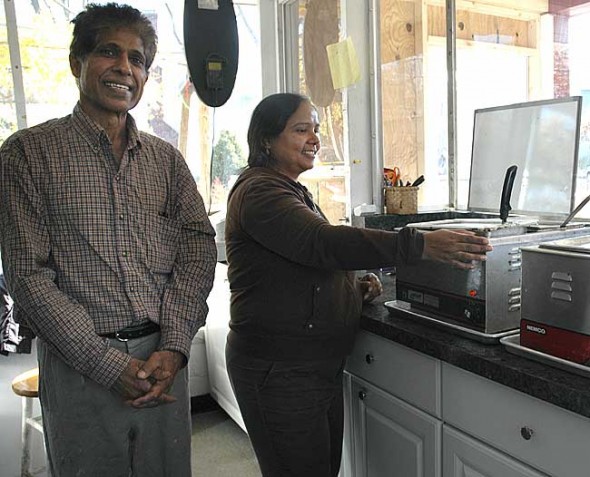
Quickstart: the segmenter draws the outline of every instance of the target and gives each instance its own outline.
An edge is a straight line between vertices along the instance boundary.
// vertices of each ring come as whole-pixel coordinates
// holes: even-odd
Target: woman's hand
[[[363,298],[363,303],[367,303],[371,301],[382,293],[383,289],[382,284],[377,276],[373,273],[369,273],[359,278],[359,281]]]
[[[493,249],[486,237],[478,236],[474,232],[465,230],[448,230],[443,229],[424,233],[424,245],[423,258],[451,264],[456,267],[462,269],[471,269],[475,267],[475,262],[480,261],[485,261],[487,258],[486,253]]]

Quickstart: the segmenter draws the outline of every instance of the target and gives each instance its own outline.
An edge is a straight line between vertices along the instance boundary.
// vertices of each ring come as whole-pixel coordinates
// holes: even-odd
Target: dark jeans
[[[334,477],[338,475],[341,460],[343,431],[343,399],[342,378],[344,359],[313,361],[270,361],[239,354],[226,346],[226,357],[228,373],[251,441],[264,477]]]

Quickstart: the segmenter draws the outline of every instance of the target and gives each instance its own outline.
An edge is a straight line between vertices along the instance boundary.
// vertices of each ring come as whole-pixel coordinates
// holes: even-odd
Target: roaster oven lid
[[[547,242],[539,244],[539,248],[562,251],[573,252],[577,253],[590,254],[590,236],[583,236],[579,237],[576,237],[558,240],[551,242]]]
[[[565,98],[529,102],[476,110],[474,116],[471,167],[469,186],[468,207],[470,211],[498,213],[505,174],[508,168],[514,164],[518,168],[510,202],[512,209],[510,215],[524,215],[556,219],[565,218],[575,207],[575,181],[577,168],[581,105],[581,96]]]

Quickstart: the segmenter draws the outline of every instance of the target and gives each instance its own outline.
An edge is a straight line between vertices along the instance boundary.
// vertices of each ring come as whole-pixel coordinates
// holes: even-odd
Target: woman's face
[[[294,180],[303,172],[313,168],[315,157],[320,148],[319,131],[319,121],[317,111],[308,101],[304,101],[288,120],[284,129],[279,136],[270,143],[271,156],[276,160],[275,169]]]

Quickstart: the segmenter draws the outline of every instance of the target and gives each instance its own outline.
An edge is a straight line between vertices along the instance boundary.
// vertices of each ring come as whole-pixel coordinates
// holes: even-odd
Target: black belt
[[[137,325],[130,326],[116,332],[104,334],[101,334],[100,336],[113,339],[117,339],[121,341],[125,341],[142,337],[147,336],[160,331],[160,326],[151,321]]]

